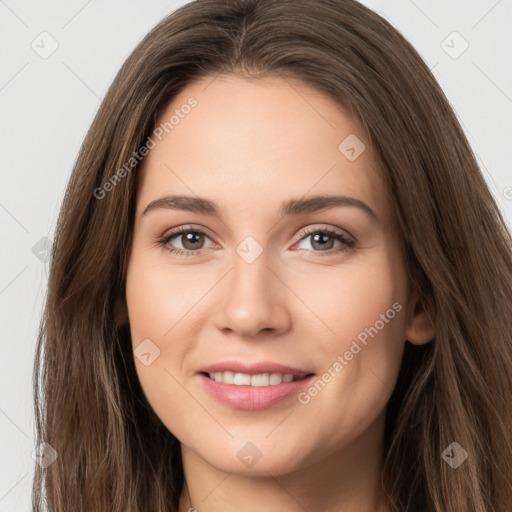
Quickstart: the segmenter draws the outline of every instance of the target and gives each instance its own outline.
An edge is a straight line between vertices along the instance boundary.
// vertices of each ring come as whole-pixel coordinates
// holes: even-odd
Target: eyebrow
[[[378,222],[378,217],[372,208],[362,201],[356,198],[339,195],[319,195],[306,198],[292,199],[285,202],[281,205],[280,212],[280,216],[295,216],[307,213],[312,213],[334,208],[339,207],[355,207],[360,209],[370,216],[373,220]],[[161,209],[182,210],[208,216],[221,217],[220,208],[216,202],[205,198],[179,195],[165,196],[150,202],[141,214],[144,215],[153,210]]]

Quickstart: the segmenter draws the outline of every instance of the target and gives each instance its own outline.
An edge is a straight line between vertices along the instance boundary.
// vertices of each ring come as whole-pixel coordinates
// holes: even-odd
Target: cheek
[[[323,336],[319,337],[318,344],[324,352],[331,354],[350,349],[351,340],[359,338],[364,340],[366,332],[377,323],[377,329],[383,346],[385,340],[392,341],[404,328],[403,317],[399,310],[404,310],[403,303],[405,299],[404,280],[399,272],[383,258],[373,260],[364,265],[353,265],[341,268],[339,272],[330,272],[322,276],[315,276],[314,288],[310,278],[296,281],[294,289],[298,295],[304,297],[310,309],[321,322],[326,329],[322,329]]]
[[[160,264],[155,264],[148,259],[144,259],[143,253],[139,252],[132,255],[128,267],[126,283],[126,297],[135,365],[140,382],[148,400],[155,411],[159,410],[173,393],[177,392],[176,384],[171,376],[176,372],[169,366],[169,360],[166,348],[166,340],[171,339],[174,326],[183,315],[183,295],[174,292],[177,286],[176,282],[172,282]]]
[[[163,347],[165,341],[171,339],[175,328],[199,299],[201,290],[194,285],[194,275],[188,267],[183,267],[177,272],[162,262],[162,258],[155,262],[156,258],[145,258],[144,254],[135,254],[132,258],[128,267],[126,287],[126,297],[133,343],[135,347],[142,339],[150,338]]]
[[[134,266],[131,274],[129,273],[127,279],[127,284],[126,295],[132,338],[134,346],[144,338],[150,338],[156,341],[160,339],[166,331],[170,328],[168,314],[175,304],[171,304],[172,298],[171,294],[167,295],[164,293],[165,283],[160,280],[155,279],[156,273]]]
[[[332,439],[334,444],[354,439],[382,413],[390,397],[398,375],[404,345],[406,292],[403,272],[385,259],[363,267],[353,267],[325,284],[325,289],[331,291],[330,296],[323,297],[319,294],[309,295],[321,313],[321,317],[331,332],[323,340],[319,340],[316,349],[318,365],[325,370],[300,399],[309,418],[329,418],[320,425],[313,421],[312,427],[318,436],[324,435]]]

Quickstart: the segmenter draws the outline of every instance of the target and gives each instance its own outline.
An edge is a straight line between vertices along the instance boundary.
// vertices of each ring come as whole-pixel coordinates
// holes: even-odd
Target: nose
[[[291,293],[277,272],[269,267],[269,263],[264,251],[256,260],[249,263],[235,254],[233,265],[221,284],[218,290],[217,298],[218,304],[215,315],[215,324],[218,329],[226,333],[233,333],[240,337],[252,339],[263,337],[275,336],[287,331],[291,324],[290,312],[287,306],[287,298]]]

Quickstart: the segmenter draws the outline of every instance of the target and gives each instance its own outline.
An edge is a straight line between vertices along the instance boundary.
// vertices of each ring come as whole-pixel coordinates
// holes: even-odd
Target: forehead
[[[205,196],[224,204],[228,198],[240,209],[269,209],[274,200],[280,204],[283,199],[321,194],[341,194],[362,198],[384,217],[389,217],[390,209],[384,189],[382,177],[367,136],[357,121],[332,99],[301,82],[280,78],[249,79],[232,75],[205,77],[185,87],[161,113],[152,136],[156,144],[143,161],[139,185],[139,211],[144,208],[143,204],[169,193]]]

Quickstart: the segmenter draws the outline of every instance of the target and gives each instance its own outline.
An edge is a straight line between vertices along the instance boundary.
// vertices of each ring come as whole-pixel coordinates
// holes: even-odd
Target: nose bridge
[[[273,287],[271,281],[273,275],[268,268],[269,262],[269,252],[263,249],[260,245],[256,246],[254,241],[243,241],[236,249],[236,253],[233,258],[233,268],[229,281],[229,294],[241,308],[248,307],[260,309],[267,307],[271,303],[270,291]]]
[[[271,287],[269,280],[272,275],[268,268],[270,264],[271,256],[270,252],[267,246],[264,247],[263,235],[257,237],[258,239],[253,236],[249,235],[244,237],[240,243],[236,246],[233,254],[231,275],[228,280],[231,292],[242,296],[255,295],[260,295]]]
[[[270,253],[254,240],[247,237],[236,249],[232,262],[232,269],[226,277],[225,284],[222,291],[221,308],[221,313],[218,319],[218,328],[228,328],[244,336],[253,336],[263,329],[279,329],[283,327],[288,317],[283,304],[279,302],[282,298],[282,294],[276,293],[276,286],[279,286],[279,281],[270,269]]]

